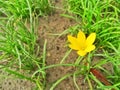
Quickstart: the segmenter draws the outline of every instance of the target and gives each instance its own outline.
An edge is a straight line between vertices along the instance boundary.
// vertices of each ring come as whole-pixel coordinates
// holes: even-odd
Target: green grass
[[[32,16],[37,16],[35,15],[40,16],[48,15],[52,10],[50,2],[47,0],[16,0],[18,1],[14,0],[9,0],[3,1],[5,0],[0,0],[0,8],[1,6],[0,12],[1,10],[0,14],[2,14],[9,17],[20,18],[29,18],[30,16],[30,12],[29,14],[30,10],[28,9],[31,9],[31,12]]]
[[[100,46],[105,45],[102,47],[106,47],[108,46],[106,42],[108,42],[115,43],[119,41],[119,28],[120,30],[119,23],[120,23],[119,20],[119,15],[120,11],[119,8],[119,4],[117,4],[117,2],[109,0],[105,1],[95,0],[88,1],[88,0],[70,0],[68,1],[69,7],[68,11],[76,15],[77,15],[77,22],[79,22],[80,23],[79,28],[80,29],[81,29],[87,33],[85,34],[88,34],[92,32],[96,32],[97,34],[97,44],[98,42]],[[114,40],[115,39],[117,40]]]
[[[61,60],[60,64],[55,64],[48,66],[47,67],[45,63],[46,59],[46,50],[47,40],[45,40],[43,47],[42,49],[36,42],[38,38],[37,36],[38,22],[40,17],[43,16],[48,15],[52,12],[51,4],[49,0],[9,0],[3,1],[5,0],[0,0],[0,53],[1,51],[0,58],[0,62],[4,62],[0,65],[0,69],[1,69],[20,78],[30,80],[30,81],[35,83],[37,85],[36,86],[35,90],[44,90],[47,83],[46,80],[46,70],[49,68],[57,67],[62,66],[70,67],[71,66],[75,67],[76,69],[73,73],[69,73],[62,77],[54,83],[52,85],[50,89],[50,90],[54,90],[55,87],[61,82],[65,79],[69,77],[72,77],[77,90],[80,90],[80,86],[77,85],[76,78],[84,76],[84,80],[89,84],[90,90],[94,90],[93,86],[91,82],[91,79],[95,81],[96,83],[96,88],[94,89],[101,90],[111,89],[113,88],[117,90],[119,90],[120,88],[120,70],[119,72],[120,58],[120,20],[119,22],[120,16],[120,1],[118,0],[65,0],[65,8],[61,9],[64,10],[69,14],[60,14],[63,16],[67,18],[71,18],[76,21],[76,25],[70,27],[61,34],[57,34],[60,36],[64,34],[68,34],[77,35],[78,31],[80,30],[84,31],[86,35],[88,35],[93,32],[97,33],[96,42],[95,40],[96,49],[92,52],[87,55],[88,56],[82,57],[78,56],[78,57],[75,62],[71,64],[67,63],[64,63],[64,62],[68,56],[69,58],[69,56],[72,51],[70,48],[65,54]],[[90,74],[90,68],[96,68],[103,71],[103,73],[106,77],[112,84],[112,86],[106,86],[97,79],[95,77],[91,72]],[[112,65],[111,69],[113,69],[113,72],[111,72],[102,67],[104,65],[109,63],[113,64]],[[93,57],[102,57],[97,64],[93,65],[92,64],[93,60],[94,62]],[[89,63],[88,67],[83,64],[87,62]],[[22,70],[26,73],[24,74],[23,74],[19,71]],[[28,77],[28,73],[31,73],[31,76]]]
[[[0,0],[0,21],[1,19],[0,26],[0,53],[1,51],[0,58],[0,62],[4,62],[0,64],[1,70],[5,71],[18,77],[19,78],[30,80],[30,81],[35,83],[36,85],[36,90],[43,90],[45,87],[46,82],[45,84],[46,73],[44,69],[43,69],[45,66],[46,50],[46,46],[47,42],[46,40],[43,46],[44,46],[44,48],[40,48],[40,47],[36,42],[38,38],[37,36],[38,22],[39,18],[37,17],[48,15],[52,10],[52,8],[50,6],[50,2],[47,0],[9,0],[3,1],[5,0]],[[20,71],[23,70],[24,72],[24,74]],[[40,49],[42,50],[44,51],[40,52]],[[28,74],[29,72],[30,74],[30,75]],[[36,72],[39,71],[41,72]]]

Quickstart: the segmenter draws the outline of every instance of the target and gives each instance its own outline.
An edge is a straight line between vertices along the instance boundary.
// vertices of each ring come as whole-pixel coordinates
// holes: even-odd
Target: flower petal
[[[77,36],[77,39],[80,40],[78,41],[82,43],[85,42],[86,38],[85,34],[81,31],[80,31]]]
[[[69,46],[70,48],[75,50],[79,50],[79,46],[78,46],[75,44],[69,44]]]
[[[88,46],[93,44],[95,40],[96,36],[96,33],[92,33],[87,37],[86,42],[87,47]]]
[[[88,53],[85,51],[80,50],[76,52],[78,53],[77,54],[81,56],[84,56]]]
[[[79,46],[76,38],[71,36],[71,35],[66,36],[68,37],[68,40],[71,44],[68,46],[72,49],[79,50],[81,48]]]
[[[91,45],[89,46],[84,50],[87,52],[89,52],[95,49],[95,45]]]
[[[75,43],[77,40],[78,39],[70,35],[67,36],[69,42],[71,43]]]

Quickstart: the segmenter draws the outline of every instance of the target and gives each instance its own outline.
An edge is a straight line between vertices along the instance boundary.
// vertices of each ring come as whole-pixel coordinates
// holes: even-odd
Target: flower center
[[[81,47],[82,52],[84,49],[85,51],[85,46]]]

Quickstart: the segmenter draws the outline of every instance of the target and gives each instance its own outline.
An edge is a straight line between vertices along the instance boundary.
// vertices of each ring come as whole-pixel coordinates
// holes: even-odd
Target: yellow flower
[[[77,50],[78,55],[83,56],[84,56],[89,52],[95,49],[95,45],[93,45],[94,42],[96,37],[96,33],[92,33],[86,38],[85,34],[81,31],[77,34],[77,38],[70,35],[66,36],[68,37],[68,41],[70,42],[69,47],[72,49]]]

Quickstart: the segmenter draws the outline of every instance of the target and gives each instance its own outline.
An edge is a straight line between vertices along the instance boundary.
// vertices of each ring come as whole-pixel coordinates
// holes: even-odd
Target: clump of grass
[[[15,21],[9,21],[6,26],[3,25],[6,25],[2,23],[3,28],[2,26],[0,29],[1,29],[0,38],[1,38],[0,42],[1,48],[0,46],[1,57],[0,55],[1,65],[1,69],[2,69],[11,74],[13,74],[18,77],[21,78],[29,80],[36,83],[38,81],[40,82],[36,84],[37,86],[40,85],[39,88],[44,88],[44,84],[41,82],[44,82],[45,75],[45,71],[44,70],[40,70],[43,72],[38,72],[36,76],[33,77],[32,75],[28,77],[28,73],[30,73],[32,74],[38,70],[45,67],[45,53],[43,55],[39,56],[40,50],[39,52],[40,48],[38,44],[37,46],[36,40],[37,40],[36,34],[30,31],[22,21],[16,23],[12,23]],[[21,73],[21,70],[25,71],[23,72],[25,73]],[[43,51],[45,52],[45,50]],[[37,78],[39,77],[39,79]],[[37,76],[38,74],[38,77]]]
[[[52,12],[51,1],[49,0],[35,0],[34,3],[33,7],[35,7],[34,12],[38,14],[36,15],[43,16],[50,14]]]
[[[77,21],[80,23],[80,29],[82,29],[87,33],[95,32],[99,35],[97,37],[99,42],[98,42],[102,47],[102,45],[107,47],[108,46],[106,42],[109,42],[114,43],[118,42],[119,32],[119,22],[120,24],[119,19],[119,15],[120,11],[118,7],[119,7],[119,4],[117,4],[117,1],[112,1],[110,0],[106,1],[94,0],[90,1],[84,0],[85,1],[81,0],[77,1],[78,0],[72,0],[68,1],[68,3],[69,8],[68,11],[76,15],[77,15],[78,19]],[[79,19],[80,18],[82,19]]]
[[[46,74],[44,69],[42,68],[45,68],[46,47],[46,43],[47,43],[45,40],[43,51],[40,55],[40,47],[36,42],[38,38],[37,37],[37,32],[38,18],[39,16],[43,16],[49,14],[51,11],[50,2],[47,0],[17,0],[19,1],[13,0],[6,0],[8,1],[1,0],[0,3],[0,21],[1,19],[0,26],[0,63],[1,61],[0,68],[3,70],[20,78],[26,79],[31,81],[35,83],[38,90],[43,90],[45,87],[45,82]],[[31,76],[27,76],[28,74],[29,73],[33,74]],[[25,73],[21,73],[21,70],[25,71],[23,72]]]
[[[34,54],[35,45],[36,37],[34,34],[29,32],[22,22],[20,22],[16,23],[17,27],[15,27],[12,21],[9,21],[9,22],[6,26],[1,28],[2,29],[2,33],[4,33],[0,36],[5,39],[1,39],[1,45],[0,50],[4,51],[3,54],[7,55],[16,56],[14,57],[16,58],[12,57],[13,60],[17,58],[18,58],[18,60],[20,68],[26,64],[25,67],[27,64],[28,63],[29,63],[28,65],[32,68],[33,68],[31,64],[33,63],[29,60],[33,58],[30,57],[34,57],[30,55]],[[24,63],[25,61],[26,63]]]
[[[112,49],[114,51],[110,53],[109,51],[105,50],[104,49],[104,53],[100,54],[95,54],[95,56],[101,56],[105,58],[99,59],[101,60],[97,63],[95,63],[97,64],[93,67],[98,68],[104,71],[104,72],[106,76],[110,81],[112,85],[113,86],[106,86],[100,83],[94,76],[89,76],[93,78],[91,79],[94,79],[98,84],[98,89],[109,89],[107,88],[112,89],[114,88],[115,90],[119,90],[120,87],[119,86],[120,84],[118,79],[120,78],[119,75],[119,68],[120,62],[119,61],[120,55],[119,57],[120,50],[119,52],[120,48],[120,45],[118,46],[117,47],[110,43],[108,43],[109,45],[109,49]],[[108,63],[112,65],[110,68],[111,71],[109,71],[103,68],[102,65],[104,65]]]
[[[31,7],[32,16],[37,16],[35,15],[40,16],[48,15],[52,10],[52,8],[51,8],[49,0],[16,0],[18,1],[14,0],[5,0],[7,1],[1,0],[0,2],[1,14],[4,14],[6,16],[12,17],[11,16],[15,18],[28,18],[30,17],[29,10]]]

